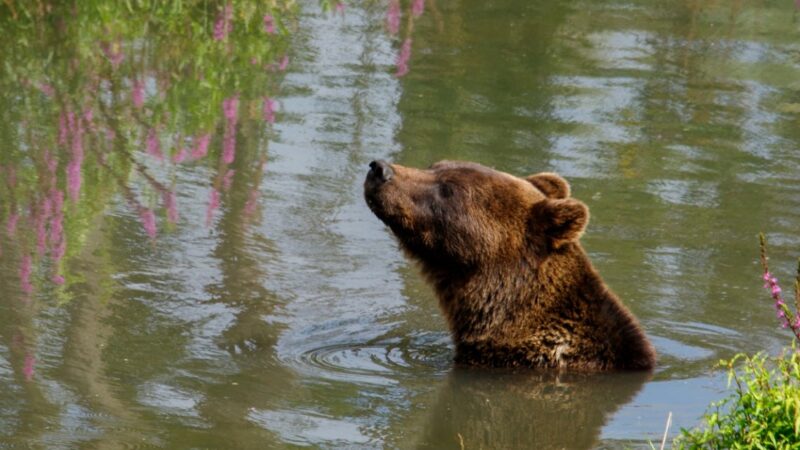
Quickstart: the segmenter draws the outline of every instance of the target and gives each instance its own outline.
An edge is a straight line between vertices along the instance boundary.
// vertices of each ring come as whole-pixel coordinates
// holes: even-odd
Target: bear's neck
[[[531,328],[547,322],[555,309],[567,308],[586,293],[603,284],[580,245],[576,245],[569,251],[552,253],[541,259],[534,256],[524,256],[454,273],[450,271],[433,272],[429,274],[454,338],[455,342],[512,339],[520,333],[529,333]],[[600,294],[607,292],[603,287]]]

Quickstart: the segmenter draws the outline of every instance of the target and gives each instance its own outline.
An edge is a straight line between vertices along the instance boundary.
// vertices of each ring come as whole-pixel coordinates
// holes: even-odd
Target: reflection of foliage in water
[[[295,8],[292,0],[211,2],[199,1],[97,1],[83,2],[6,2],[0,9],[0,22],[5,38],[0,54],[3,64],[0,86],[2,109],[0,164],[0,222],[6,243],[4,253],[17,253],[21,289],[27,294],[33,289],[31,278],[41,268],[55,284],[65,283],[62,258],[82,247],[90,219],[103,209],[113,194],[120,191],[150,237],[155,239],[159,226],[179,221],[175,175],[183,164],[203,164],[213,169],[206,220],[209,226],[233,182],[247,183],[249,192],[242,214],[253,217],[257,207],[258,187],[266,158],[267,126],[253,126],[257,152],[236,151],[237,129],[250,123],[271,125],[275,119],[277,79],[288,63],[287,44]],[[246,174],[237,176],[234,166]]]
[[[412,51],[412,38],[415,20],[422,15],[425,9],[425,0],[412,0],[408,6],[406,27],[404,32],[405,36],[396,59],[396,77],[404,77],[409,71],[409,63]],[[385,21],[387,30],[390,35],[400,37],[402,13],[400,0],[389,0]],[[431,3],[435,10],[435,2]]]

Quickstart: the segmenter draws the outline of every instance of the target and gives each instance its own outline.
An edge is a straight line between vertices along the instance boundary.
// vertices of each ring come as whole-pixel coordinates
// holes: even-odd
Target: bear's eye
[[[441,183],[439,186],[439,193],[442,198],[448,198],[452,196],[454,191],[452,185],[448,183]]]

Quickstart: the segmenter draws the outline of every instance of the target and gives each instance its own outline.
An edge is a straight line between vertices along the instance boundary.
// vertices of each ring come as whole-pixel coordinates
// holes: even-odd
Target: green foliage
[[[795,311],[789,308],[782,296],[778,281],[769,270],[766,237],[762,232],[759,236],[760,246],[760,258],[764,273],[764,286],[771,294],[778,317],[784,327],[793,332],[792,346],[781,355],[773,358],[760,353],[752,357],[740,353],[728,361],[721,361],[720,365],[728,369],[728,387],[734,387],[734,393],[729,397],[711,405],[712,411],[705,414],[705,427],[691,430],[683,429],[681,435],[674,442],[675,447],[683,449],[800,449],[800,356],[797,346],[800,341],[800,319],[797,312],[800,308],[800,259],[794,284]]]
[[[705,427],[691,430],[683,429],[673,444],[676,449],[800,449],[800,355],[794,343],[782,356],[772,358],[760,353],[752,357],[740,354],[728,361],[721,361],[721,365],[728,368],[729,387],[733,387],[734,393],[722,401],[712,404],[711,410],[705,416]]]

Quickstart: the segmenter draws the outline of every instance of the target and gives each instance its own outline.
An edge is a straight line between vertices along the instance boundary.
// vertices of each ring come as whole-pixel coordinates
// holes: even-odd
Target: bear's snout
[[[378,160],[370,162],[370,170],[367,176],[368,178],[375,182],[383,183],[389,181],[394,174],[394,172],[391,167],[388,163],[382,160]]]
[[[395,175],[394,171],[388,163],[382,160],[376,160],[369,164],[370,169],[366,177],[364,184],[364,192],[366,201],[371,210],[382,220],[385,220],[385,195],[383,188],[390,179]]]

